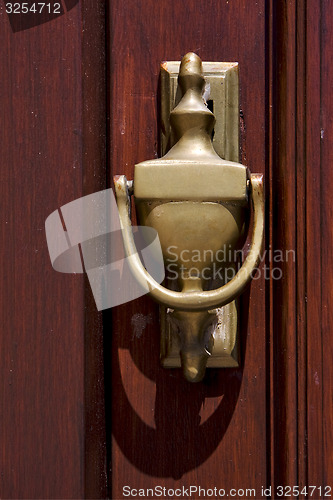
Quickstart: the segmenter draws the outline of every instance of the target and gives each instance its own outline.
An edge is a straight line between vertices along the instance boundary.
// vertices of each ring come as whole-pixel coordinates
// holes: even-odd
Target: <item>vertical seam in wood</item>
[[[307,217],[306,190],[307,177],[306,138],[307,123],[306,110],[306,70],[307,66],[306,49],[306,40],[307,36],[306,25],[306,4],[302,1],[297,1],[296,30],[296,83],[297,87],[296,98],[296,161],[295,166],[296,186],[296,221],[300,221],[301,229],[296,230],[296,248],[298,256],[296,272],[297,272],[296,286],[297,300],[296,304],[297,312],[297,363],[298,375],[297,379],[298,403],[297,437],[298,441],[297,447],[298,451],[298,485],[307,485],[307,420],[306,416],[307,400],[307,306],[305,298],[307,294],[307,264],[307,227],[306,223]]]
[[[105,64],[105,3],[100,0],[91,1],[83,0],[79,3],[81,10],[82,36],[81,50],[82,58],[82,169],[82,194],[86,195],[106,188],[105,155],[106,121],[106,106],[105,87],[106,83]],[[87,277],[85,277],[84,302],[85,306],[84,315],[84,424],[85,434],[83,454],[84,460],[83,474],[84,492],[84,498],[97,498],[101,499],[107,497],[107,486],[105,424],[105,402],[102,313],[97,311]]]
[[[274,186],[273,213],[273,242],[279,245],[278,249],[286,251],[289,247],[296,249],[296,180],[295,174],[296,160],[296,115],[296,23],[296,2],[275,2],[274,39],[275,43],[274,54],[274,79],[273,96],[276,119],[274,134],[273,175],[272,182]],[[298,447],[297,434],[297,334],[296,287],[295,289],[297,263],[288,263],[284,257],[281,269],[288,274],[281,280],[272,282],[273,304],[273,328],[274,358],[273,362],[274,374],[274,480],[279,485],[296,485],[298,477],[297,451]]]
[[[112,350],[112,309],[109,310],[103,314],[103,339],[104,361],[104,381],[105,403],[105,427],[106,449],[107,499],[112,499],[112,474],[110,473],[112,465],[112,389],[111,363],[110,361]],[[111,31],[112,29],[111,23],[110,2],[105,2],[105,39],[106,79],[106,101],[105,103],[106,109],[106,185],[108,188],[112,187],[111,142],[111,125],[112,125],[110,112],[111,110],[111,93],[110,89],[111,75],[111,57],[112,49],[111,45],[112,35]]]
[[[321,411],[322,429],[321,427],[322,441],[321,465],[322,477],[322,484],[324,487],[326,483],[324,463],[324,438],[325,440],[323,420],[324,412],[324,386],[325,382],[324,365],[324,347],[322,315],[321,316],[321,322],[320,329],[321,335],[320,339],[321,343],[321,382],[322,380],[321,389],[322,387],[321,395]],[[323,43],[322,36],[323,2],[320,0],[319,38],[320,36],[319,43],[320,47],[319,56],[319,76],[320,80],[319,89],[320,115],[319,119],[320,123],[320,129],[323,130],[322,111],[322,63]],[[323,264],[322,260],[323,254],[323,222],[322,203],[320,203],[320,262],[320,308],[321,314],[323,310],[322,289],[322,276]],[[323,159],[322,142],[320,140],[320,173],[319,177],[320,187],[320,200],[323,200],[322,177],[322,163]]]
[[[270,220],[273,209],[272,199],[273,157],[273,62],[274,51],[273,40],[274,21],[273,0],[266,0],[266,47],[268,47],[266,80],[267,96],[267,124],[266,153],[268,160],[268,167],[266,171],[266,193],[268,193],[268,199],[265,206],[269,208],[266,219],[266,241],[270,250],[273,245],[273,238],[272,225]],[[273,362],[273,340],[272,336],[273,328],[273,304],[272,281],[270,279],[266,288],[268,311],[266,310],[266,341],[267,345],[266,354],[266,366],[268,394],[267,403],[267,435],[266,439],[267,445],[267,459],[266,478],[267,486],[275,487],[273,474],[274,466],[274,383],[273,377],[274,375]],[[272,264],[271,259],[268,259],[269,269],[271,274]]]

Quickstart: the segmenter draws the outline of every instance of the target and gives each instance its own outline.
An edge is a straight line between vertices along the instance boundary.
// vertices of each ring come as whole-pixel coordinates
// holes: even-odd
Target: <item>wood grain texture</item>
[[[331,261],[331,241],[332,202],[328,194],[332,188],[331,157],[329,140],[332,106],[330,80],[330,60],[333,46],[329,23],[332,19],[332,9],[327,1],[276,2],[275,11],[276,38],[275,43],[274,99],[276,112],[275,133],[276,142],[273,164],[273,229],[274,243],[283,249],[296,248],[295,263],[283,266],[284,280],[273,284],[273,305],[275,383],[273,387],[274,407],[274,480],[276,484],[305,486],[310,485],[324,486],[332,483],[332,395],[332,370],[330,361],[332,354],[332,316],[328,301],[331,296],[332,274],[327,264]]]
[[[82,18],[82,146],[82,165],[83,173],[82,186],[83,194],[87,195],[106,188],[107,181],[106,174],[106,139],[107,135],[106,96],[106,27],[105,23],[106,15],[106,3],[102,1],[81,0]],[[106,498],[107,490],[105,408],[104,379],[104,353],[103,314],[97,310],[87,277],[85,281],[84,301],[85,307],[83,312],[85,320],[84,354],[85,352],[84,381],[85,400],[84,409],[85,427],[84,444],[84,498]]]
[[[26,30],[14,32],[2,8],[0,39],[1,92],[0,96],[1,146],[0,182],[1,236],[0,256],[3,271],[0,287],[1,335],[0,498],[107,498],[107,471],[112,485],[108,496],[121,499],[124,484],[136,488],[160,485],[169,488],[196,485],[206,488],[255,488],[260,495],[261,485],[328,485],[333,483],[333,429],[332,252],[332,164],[333,104],[332,93],[333,7],[328,0],[259,1],[251,3],[241,0],[215,2],[115,0],[106,4],[100,0],[64,1],[69,11],[50,22]],[[104,313],[104,338],[101,315],[97,311],[85,277],[55,273],[50,264],[44,233],[45,218],[61,205],[111,184],[111,175],[124,173],[132,179],[134,163],[159,156],[159,65],[162,60],[178,60],[191,49],[207,60],[240,62],[241,161],[253,171],[265,173],[267,192],[267,242],[273,250],[296,250],[296,257],[277,264],[266,262],[271,268],[279,266],[284,276],[281,280],[256,279],[241,299],[241,368],[209,371],[204,383],[189,386],[178,370],[163,370],[159,364],[159,308],[147,296]],[[104,369],[107,389],[104,401]],[[105,49],[109,50],[106,68]]]
[[[307,345],[307,356],[302,362],[306,366],[307,398],[307,432],[304,438],[307,442],[307,466],[308,484],[324,485],[324,472],[327,466],[324,459],[323,425],[325,417],[323,410],[323,386],[325,374],[323,370],[323,349],[329,348],[329,344],[323,345],[323,316],[322,291],[324,275],[326,271],[322,259],[323,252],[322,245],[322,240],[326,235],[321,221],[322,217],[322,211],[326,210],[321,197],[321,170],[326,169],[324,165],[325,159],[321,157],[321,77],[321,40],[323,27],[320,2],[307,1],[306,24],[306,66],[305,80],[306,100],[305,109],[306,137],[305,162],[296,166],[298,170],[303,169],[306,173],[306,217],[305,221],[306,239],[306,273],[306,294],[304,299],[306,303]]]
[[[189,485],[259,488],[267,482],[266,439],[266,357],[265,282],[262,278],[254,282],[242,301],[242,368],[235,370],[209,370],[205,383],[189,385],[177,370],[167,371],[159,366],[159,331],[158,308],[147,296],[114,309],[111,316],[113,334],[112,349],[113,362],[111,383],[113,400],[111,413],[113,440],[112,463],[112,498],[122,498],[122,486],[144,487]],[[204,61],[239,61],[242,117],[242,161],[254,172],[266,172],[266,90],[265,2],[258,1],[249,8],[245,1],[221,2],[167,1],[139,3],[127,0],[112,2],[110,9],[110,141],[111,173],[133,177],[134,163],[158,156],[159,105],[158,100],[160,62],[164,60],[179,60],[189,50],[196,51]]]
[[[106,3],[101,0],[81,0],[82,38],[82,102],[82,168],[83,172],[82,185],[83,195],[87,195],[107,188],[106,165],[107,113],[106,96]],[[84,389],[85,393],[84,408],[85,433],[84,438],[84,498],[95,499],[106,498],[107,492],[106,430],[105,419],[103,316],[97,309],[87,277],[85,281],[84,302],[85,306],[83,311],[85,322],[84,351]]]
[[[274,106],[275,114],[273,134],[274,139],[272,187],[273,207],[272,219],[273,247],[282,251],[284,256],[287,250],[297,250],[297,221],[302,221],[302,214],[298,205],[296,160],[297,154],[296,131],[297,121],[296,116],[297,74],[296,45],[296,30],[297,2],[275,2],[274,7],[274,76]],[[296,279],[297,275],[295,259],[283,260],[280,264],[283,279],[272,281],[273,293],[273,356],[274,384],[273,388],[274,408],[274,454],[273,477],[277,485],[297,485],[297,457],[298,453],[297,424],[297,299]]]
[[[91,174],[85,175],[85,155],[93,163],[96,177],[100,175],[100,155],[92,155],[89,140],[96,132],[96,127],[87,125],[88,114],[84,108],[84,97],[88,98],[87,105],[91,106],[100,98],[81,83],[88,63],[83,61],[87,54],[82,47],[82,28],[86,16],[79,5],[52,22],[13,34],[2,5],[1,25],[1,133],[1,264],[2,271],[0,297],[2,319],[0,341],[2,383],[1,387],[0,434],[0,498],[83,498],[85,494],[85,467],[103,439],[100,429],[97,437],[87,425],[89,404],[95,409],[103,400],[100,388],[90,389],[85,368],[94,376],[91,366],[96,360],[98,345],[88,356],[85,350],[85,285],[83,276],[57,273],[51,267],[46,243],[44,225],[47,216],[62,205],[106,183],[94,182]],[[93,340],[99,337],[101,330],[100,320],[89,321],[89,334]],[[102,491],[101,478],[89,490]],[[98,468],[103,447],[95,455]],[[96,50],[104,49],[104,39],[97,43]],[[96,9],[102,2],[89,2]],[[95,154],[101,145],[100,140],[94,147]],[[92,67],[99,67],[96,57]],[[90,111],[92,119],[98,115]],[[102,417],[96,417],[99,425]]]
[[[333,158],[332,151],[333,117],[333,100],[331,83],[332,79],[332,63],[333,39],[331,27],[333,20],[333,11],[332,4],[325,0],[321,5],[321,68],[321,87],[320,91],[321,101],[321,118],[320,135],[321,139],[320,156],[320,170],[317,174],[320,179],[320,221],[318,220],[321,230],[321,282],[322,346],[321,350],[322,360],[322,384],[315,388],[322,391],[322,440],[323,452],[322,461],[323,485],[333,485],[333,437],[332,433],[333,425],[333,368],[332,364],[333,354],[333,342],[332,338],[333,322],[332,303],[333,275],[331,267],[333,260],[332,248],[333,234],[332,226],[333,214],[332,192],[333,186]],[[316,139],[318,136],[318,130],[316,130]]]

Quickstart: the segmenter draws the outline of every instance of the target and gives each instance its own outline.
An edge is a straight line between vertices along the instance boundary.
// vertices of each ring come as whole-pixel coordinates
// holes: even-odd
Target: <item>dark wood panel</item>
[[[332,10],[328,2],[307,1],[281,2],[275,4],[275,83],[274,90],[276,118],[274,134],[276,138],[272,182],[273,231],[275,246],[282,249],[295,248],[296,262],[282,265],[284,280],[273,283],[273,308],[275,381],[273,389],[274,407],[275,483],[285,485],[308,485],[325,486],[332,481],[331,461],[332,457],[331,425],[332,421],[331,368],[332,341],[328,332],[332,331],[332,318],[327,300],[331,295],[331,274],[326,265],[330,258],[332,236],[330,232],[332,211],[329,193],[331,187],[330,150],[329,144],[331,104],[329,79],[332,42],[329,26]]]
[[[321,145],[320,153],[321,167],[314,185],[318,194],[318,179],[320,175],[321,215],[320,221],[321,233],[321,266],[322,288],[321,301],[322,323],[322,352],[323,360],[321,376],[316,388],[322,390],[322,407],[323,433],[322,437],[323,449],[323,485],[333,485],[333,437],[332,433],[333,425],[333,369],[332,365],[333,353],[333,342],[332,338],[333,322],[332,303],[333,275],[331,265],[333,261],[332,249],[333,233],[332,227],[333,213],[332,193],[333,185],[333,163],[332,148],[333,126],[333,100],[331,83],[333,76],[332,60],[333,42],[332,32],[333,12],[332,4],[325,0],[322,1],[321,22],[321,101],[320,111],[321,115],[321,125],[320,129]],[[318,136],[318,130],[316,130],[316,139]],[[316,254],[317,265],[319,260]]]
[[[86,491],[94,491],[97,498],[101,497],[106,480],[102,473],[103,435],[101,431],[103,410],[102,379],[95,378],[100,367],[93,370],[102,352],[99,345],[92,347],[92,341],[100,338],[101,324],[94,311],[90,320],[85,324],[84,276],[56,273],[51,266],[47,249],[44,226],[46,217],[60,206],[88,192],[105,186],[100,150],[104,148],[105,137],[92,144],[101,125],[87,122],[95,119],[105,125],[105,102],[95,110],[101,94],[96,91],[105,44],[103,30],[98,37],[96,18],[101,15],[101,2],[91,2],[86,12],[80,4],[53,21],[26,30],[13,32],[2,4],[0,65],[2,73],[0,102],[1,126],[1,266],[3,270],[0,295],[2,324],[0,338],[2,386],[1,391],[1,408],[0,497],[5,498],[83,498],[85,494],[85,467],[94,463],[99,472],[89,476],[92,482]],[[82,28],[84,42],[89,43],[88,34],[95,29],[96,42],[88,49],[82,45]],[[81,83],[84,78],[90,78],[90,83]],[[99,431],[92,429],[93,419]],[[92,58],[91,51],[101,54]],[[95,412],[89,417],[90,407]],[[90,350],[87,355],[85,341]],[[95,411],[99,406],[100,414]]]
[[[267,482],[266,439],[266,358],[265,279],[253,281],[251,289],[243,299],[242,328],[242,367],[237,370],[210,371],[205,382],[194,386],[184,382],[178,370],[166,371],[159,367],[159,333],[158,306],[146,297],[114,309],[112,315],[113,342],[112,346],[113,366],[110,381],[113,396],[112,415],[113,449],[112,462],[113,498],[121,498],[123,485],[131,485],[136,488],[160,485],[170,487],[193,484],[208,488],[212,486],[259,488]],[[164,60],[179,60],[189,50],[196,51],[203,60],[238,61],[240,65],[240,78],[242,118],[242,160],[255,172],[266,172],[266,66],[266,39],[265,2],[257,2],[249,8],[246,2],[147,1],[143,3],[127,0],[112,2],[110,10],[110,128],[110,154],[112,174],[125,174],[132,179],[134,163],[158,156],[158,79],[160,62]]]
[[[296,2],[274,2],[274,17],[275,27],[274,38],[275,50],[273,55],[275,67],[274,76],[274,106],[275,111],[273,137],[274,137],[272,190],[273,202],[272,228],[273,234],[273,247],[282,251],[284,256],[286,251],[296,249],[297,242],[296,233],[296,223],[298,214],[296,210],[296,187],[295,164],[297,154],[295,137],[296,133],[295,111],[296,113]],[[273,281],[273,330],[274,356],[272,361],[274,369],[274,385],[273,389],[274,407],[274,479],[277,485],[292,485],[297,484],[297,331],[296,267],[294,261],[285,259],[280,264],[284,279]]]
[[[306,275],[306,181],[306,148],[307,141],[306,132],[306,98],[307,94],[306,79],[306,68],[307,54],[306,50],[307,36],[307,23],[306,6],[304,2],[298,2],[296,12],[296,99],[295,108],[296,126],[295,135],[296,167],[295,174],[297,195],[296,200],[296,271],[297,275],[296,298],[297,309],[296,313],[297,321],[297,413],[298,479],[297,484],[308,485],[307,442],[307,326],[307,311],[306,296],[307,292]]]
[[[2,225],[2,240],[8,243],[1,246],[2,266],[5,272],[1,293],[2,324],[1,351],[4,355],[1,436],[1,495],[6,498],[79,497],[83,495],[82,481],[83,467],[82,443],[84,436],[84,423],[82,417],[84,391],[83,380],[83,278],[55,273],[50,264],[45,238],[44,225],[46,217],[55,209],[82,194],[81,145],[81,88],[77,84],[81,74],[80,59],[80,11],[72,11],[70,27],[64,29],[65,17],[31,30],[13,33],[4,15],[1,20],[1,46],[8,50],[0,52],[4,78],[1,104],[3,144],[2,155],[1,212],[4,219]]]
[[[106,6],[103,0],[81,0],[82,16],[82,132],[82,165],[83,171],[82,188],[84,196],[107,188],[106,165],[107,161],[106,156],[107,123],[106,108]],[[104,351],[103,318],[102,313],[97,310],[88,279],[85,279],[84,303],[85,333],[84,343],[85,353],[84,379],[85,401],[85,429],[84,444],[85,448],[84,463],[84,498],[106,498],[107,494],[106,430],[105,413],[104,370]]]
[[[321,196],[321,169],[325,167],[321,160],[321,135],[320,131],[321,125],[321,59],[320,61],[322,23],[320,2],[307,1],[306,24],[306,94],[305,99],[306,113],[304,117],[306,125],[306,150],[305,161],[297,165],[298,170],[305,170],[306,174],[306,291],[305,299],[307,312],[307,356],[303,362],[306,367],[307,395],[307,433],[305,437],[307,445],[308,484],[323,486],[325,467],[323,448],[324,444],[323,439],[323,346],[322,297],[323,275],[326,271],[322,266],[321,224],[322,210],[325,210]]]

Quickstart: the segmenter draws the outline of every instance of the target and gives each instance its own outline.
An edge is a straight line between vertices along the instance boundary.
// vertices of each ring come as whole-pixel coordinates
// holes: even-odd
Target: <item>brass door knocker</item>
[[[162,308],[162,361],[165,366],[182,366],[185,377],[192,382],[200,381],[203,377],[207,366],[237,366],[237,309],[235,301],[250,281],[259,260],[263,237],[264,217],[263,175],[250,174],[246,167],[234,161],[223,159],[216,153],[212,143],[212,133],[215,122],[214,114],[208,108],[204,100],[203,91],[208,94],[201,60],[195,53],[188,53],[181,61],[178,79],[182,97],[170,114],[170,121],[176,142],[162,158],[146,161],[135,165],[134,183],[128,182],[125,176],[116,176],[114,180],[125,250],[133,275],[139,283],[149,287],[151,297],[166,307]],[[160,285],[149,275],[141,261],[134,243],[129,212],[131,194],[133,194],[140,224],[154,228],[159,236],[166,268],[172,263],[177,280],[173,280],[170,288]],[[253,206],[253,230],[251,247],[244,261],[238,270],[233,254],[244,242],[246,216],[249,210],[249,198]],[[218,286],[214,287],[214,269],[235,269],[233,278],[221,278]],[[161,70],[167,73],[168,63],[164,63]],[[238,91],[233,90],[238,108]]]

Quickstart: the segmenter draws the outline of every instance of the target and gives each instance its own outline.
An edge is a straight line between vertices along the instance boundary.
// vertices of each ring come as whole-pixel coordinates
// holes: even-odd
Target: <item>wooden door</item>
[[[241,320],[242,360],[240,369],[209,370],[204,383],[192,384],[184,381],[180,370],[165,370],[159,364],[159,306],[146,297],[112,310],[112,340],[108,348],[112,358],[112,368],[107,380],[112,390],[112,401],[109,416],[112,422],[112,454],[110,458],[113,498],[122,498],[129,490],[123,491],[124,485],[133,489],[163,487],[174,489],[199,485],[203,488],[259,488],[267,482],[269,436],[266,431],[269,420],[267,390],[267,295],[264,280],[256,280],[243,298]],[[267,122],[267,34],[265,2],[258,2],[249,9],[244,1],[222,2],[149,2],[144,3],[115,1],[110,6],[110,31],[112,38],[110,49],[110,94],[111,98],[110,155],[112,174],[124,173],[132,179],[134,163],[158,156],[159,134],[159,68],[162,60],[180,60],[187,51],[196,51],[203,60],[239,62],[241,96],[241,160],[254,171],[268,175],[267,148],[268,137]]]
[[[52,15],[56,2],[49,3],[51,15],[44,11],[6,14],[6,4],[1,2],[1,109],[1,270],[1,418],[0,498],[65,498],[104,497],[106,493],[105,465],[105,438],[102,331],[102,321],[82,275],[56,273],[50,265],[45,235],[45,220],[49,214],[66,203],[87,194],[105,188],[105,73],[104,69],[105,13],[101,2],[63,2],[60,15]]]
[[[156,497],[166,487],[165,499],[179,495],[199,499],[199,492],[189,487],[202,487],[201,497],[229,495],[238,498],[265,498],[262,488],[272,487],[271,498],[287,498],[301,490],[300,498],[328,498],[333,481],[332,320],[330,301],[332,286],[332,162],[330,145],[332,134],[331,64],[333,8],[328,0],[252,1],[132,0],[61,2],[61,14],[27,22],[27,18],[7,15],[5,3],[1,4],[1,205],[2,227],[1,350],[2,368],[0,494],[1,498],[132,498],[143,489],[154,489],[145,496]],[[178,60],[191,49],[207,61],[238,61],[240,72],[240,130],[241,162],[265,176],[266,196],[265,258],[256,278],[241,299],[241,366],[237,369],[208,370],[206,379],[197,385],[185,382],[178,370],[165,370],[159,366],[159,307],[147,296],[98,314],[87,280],[83,276],[57,273],[50,266],[43,225],[48,214],[71,200],[112,186],[112,175],[124,173],[132,179],[134,164],[159,155],[159,65],[162,60]]]

